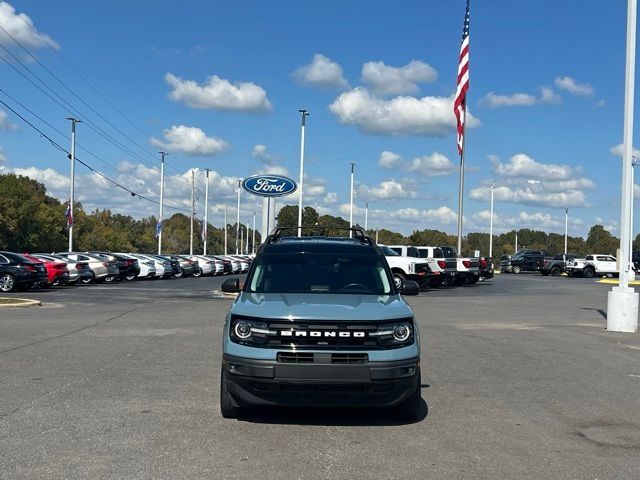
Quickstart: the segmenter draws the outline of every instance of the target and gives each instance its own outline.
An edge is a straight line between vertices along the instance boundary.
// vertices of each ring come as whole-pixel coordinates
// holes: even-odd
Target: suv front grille
[[[296,364],[305,363],[314,363],[314,353],[286,352],[279,352],[277,355],[277,361],[280,363],[292,363]]]
[[[349,364],[368,363],[368,355],[360,353],[343,353],[339,354],[332,354],[332,364]]]

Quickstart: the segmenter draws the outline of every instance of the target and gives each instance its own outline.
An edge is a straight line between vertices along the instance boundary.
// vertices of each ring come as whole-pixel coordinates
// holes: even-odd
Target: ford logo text
[[[280,197],[289,195],[298,189],[295,181],[286,177],[278,175],[257,175],[245,179],[242,184],[243,188],[250,193],[254,195],[266,197]]]

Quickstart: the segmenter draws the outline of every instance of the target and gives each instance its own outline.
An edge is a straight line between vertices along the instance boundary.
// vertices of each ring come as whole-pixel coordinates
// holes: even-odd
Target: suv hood
[[[231,309],[231,314],[262,318],[298,320],[304,319],[325,321],[346,320],[374,321],[394,319],[413,316],[412,310],[400,295],[385,295],[381,296],[371,295],[343,294],[269,294],[247,293],[242,292],[238,297]]]

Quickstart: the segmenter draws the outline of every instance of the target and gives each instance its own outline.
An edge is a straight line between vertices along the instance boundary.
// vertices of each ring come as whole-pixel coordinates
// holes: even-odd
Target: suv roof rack
[[[322,230],[333,230],[344,231],[353,233],[352,239],[358,240],[369,245],[373,245],[374,243],[370,237],[366,235],[365,231],[360,227],[342,227],[320,226],[302,226],[301,230],[309,229]],[[267,238],[265,243],[269,244],[274,243],[283,237],[285,232],[290,231],[298,232],[297,231],[299,227],[276,227]]]

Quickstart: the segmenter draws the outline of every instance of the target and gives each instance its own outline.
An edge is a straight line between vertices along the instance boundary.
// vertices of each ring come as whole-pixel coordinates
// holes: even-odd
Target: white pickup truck
[[[448,257],[445,255],[445,251],[440,247],[428,246],[417,246],[418,254],[421,258],[433,258],[441,269],[443,269],[442,276],[442,284],[446,286],[451,286],[455,284],[457,273],[457,259],[455,255]],[[447,251],[448,255],[453,252]]]
[[[428,282],[430,287],[437,287],[441,285],[445,278],[445,267],[439,263],[437,259],[430,257],[421,256],[417,247],[413,247],[406,245],[388,245],[388,248],[403,257],[406,257],[412,259],[412,261],[426,263],[431,271]]]
[[[586,278],[591,278],[595,276],[616,276],[620,273],[617,267],[617,261],[615,257],[605,254],[591,254],[582,259],[574,259],[568,262],[565,268],[567,275],[571,277],[580,275]]]

